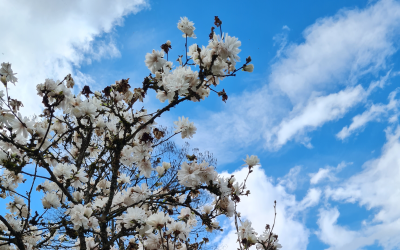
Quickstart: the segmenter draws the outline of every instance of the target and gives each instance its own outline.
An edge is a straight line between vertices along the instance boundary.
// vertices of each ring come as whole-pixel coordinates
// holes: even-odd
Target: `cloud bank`
[[[147,6],[146,0],[121,0],[110,2],[105,0],[63,1],[49,1],[40,0],[36,1],[2,1],[1,5],[2,13],[0,17],[0,28],[2,32],[2,39],[0,39],[0,62],[10,62],[14,71],[18,73],[18,80],[17,87],[10,88],[13,97],[22,100],[25,106],[23,111],[26,115],[41,112],[40,100],[36,97],[36,84],[41,83],[47,78],[52,78],[62,80],[67,74],[72,73],[78,84],[83,85],[86,81],[90,81],[90,77],[79,72],[80,65],[104,58],[119,57],[120,53],[112,38],[98,40],[100,36],[111,32],[116,25],[122,25],[124,16],[132,13],[136,13]]]

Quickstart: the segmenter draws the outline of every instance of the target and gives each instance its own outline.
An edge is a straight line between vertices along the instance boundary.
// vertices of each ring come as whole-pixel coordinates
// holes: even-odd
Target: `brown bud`
[[[226,93],[224,89],[222,91],[218,92],[218,96],[222,96],[222,101],[224,101],[226,103],[227,98],[228,100],[228,95]]]
[[[172,49],[171,42],[168,40],[166,43],[161,45],[161,49],[167,54],[168,54],[169,50]]]
[[[213,39],[213,38],[215,27],[211,27],[211,31],[209,35],[209,38],[210,40]]]
[[[190,161],[198,160],[197,159],[197,158],[194,154],[192,155],[186,155],[186,158]]]
[[[165,133],[164,132],[159,130],[158,128],[154,128],[153,131],[154,137],[159,140],[160,139],[163,137],[164,137]]]
[[[217,17],[219,16],[215,16],[215,18],[214,25],[215,23],[216,27],[220,27],[221,24],[222,26],[222,21]]]
[[[89,86],[85,85],[83,88],[82,93],[84,95],[88,98],[89,98],[89,94],[93,94],[93,92],[91,91]]]
[[[109,96],[110,96],[111,91],[111,87],[109,86],[107,86],[107,87],[102,90],[102,91],[106,97]]]
[[[246,63],[250,63],[252,59],[251,58],[249,55],[246,59]]]
[[[116,82],[117,86],[116,90],[121,93],[126,93],[129,89],[131,86],[127,83],[129,82],[129,78],[125,79],[121,79],[121,80]]]

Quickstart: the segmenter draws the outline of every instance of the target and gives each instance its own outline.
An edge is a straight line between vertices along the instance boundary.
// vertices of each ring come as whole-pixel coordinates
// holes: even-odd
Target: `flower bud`
[[[171,167],[170,163],[165,162],[164,161],[162,165],[166,171],[167,170],[170,168],[171,168]]]
[[[171,41],[169,40],[165,43],[169,46],[171,45]]]
[[[66,77],[67,85],[66,83],[67,88],[74,88],[72,87],[76,84],[75,83],[71,75],[72,74],[67,75]]]
[[[2,75],[4,76],[1,76],[1,82],[6,86],[7,85],[7,81],[6,76]]]
[[[246,59],[246,63],[252,62],[250,61],[252,60],[250,56],[249,55]]]
[[[252,64],[248,64],[250,65],[247,65],[243,67],[243,71],[246,71],[251,73],[252,71],[253,73],[254,65]]]

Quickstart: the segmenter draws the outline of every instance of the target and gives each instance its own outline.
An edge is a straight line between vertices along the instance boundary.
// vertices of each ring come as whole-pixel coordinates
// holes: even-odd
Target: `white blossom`
[[[84,229],[88,229],[89,225],[89,219],[88,219],[91,215],[93,211],[89,208],[82,205],[83,204],[80,204],[76,205],[71,209],[69,214],[71,218],[71,221],[74,225],[74,229],[76,230],[83,226]]]
[[[15,119],[11,121],[11,126],[16,135],[21,135],[25,138],[29,137],[28,136],[28,129],[32,129],[33,125],[33,121],[31,121],[26,117],[24,117],[22,118],[21,114],[18,113],[18,118],[20,119]]]
[[[247,155],[245,160],[244,160],[246,164],[242,164],[245,165],[249,165],[247,166],[252,167],[258,165],[259,165],[260,160],[259,159],[257,156],[253,155],[250,156],[250,157]]]
[[[193,22],[189,21],[187,17],[181,17],[179,23],[178,21],[178,26],[177,26],[179,30],[180,30],[184,33],[183,37],[189,37],[196,38],[196,36],[194,33],[195,27]]]
[[[7,83],[8,82],[12,82],[14,85],[16,81],[17,83],[17,78],[13,75],[17,74],[12,72],[14,71],[11,69],[11,64],[9,63],[2,63],[1,65],[2,67],[0,69],[0,75],[1,75],[6,78]]]
[[[173,234],[176,237],[178,237],[182,240],[186,240],[190,231],[190,228],[187,228],[186,224],[182,222],[175,222],[175,221],[168,225],[168,231],[165,233],[169,234]]]
[[[165,173],[165,168],[161,166],[157,166],[155,170],[158,174],[160,177]]]
[[[200,183],[200,175],[199,177],[200,170],[198,165],[194,163],[190,164],[186,163],[188,162],[183,162],[183,163],[180,170],[178,170],[178,175],[177,173],[178,179],[180,184],[187,187],[195,187],[199,185]]]
[[[239,225],[239,229],[238,234],[241,240],[246,239],[248,244],[255,244],[257,241],[256,233],[255,232],[251,225],[251,222],[247,220],[243,220],[245,221],[242,221],[240,227]]]
[[[147,53],[145,63],[146,65],[153,74],[155,74],[158,70],[162,69],[162,68],[167,61],[163,58],[164,54],[164,52],[162,51],[157,51],[153,50],[152,53]]]
[[[158,212],[149,216],[146,222],[149,225],[159,229],[165,226],[163,225],[171,218],[167,215],[166,215],[162,212]]]
[[[181,135],[182,139],[187,138],[192,138],[195,133],[196,133],[197,129],[194,125],[194,123],[193,122],[189,122],[188,118],[186,118],[182,116],[182,120],[180,116],[179,119],[179,121],[175,121],[174,123],[176,128],[175,133],[177,133],[181,132]]]
[[[124,184],[127,183],[129,184],[130,182],[131,184],[130,179],[125,173],[122,173],[118,178],[118,183]]]
[[[49,208],[54,207],[52,208],[57,208],[61,206],[58,196],[56,193],[50,192],[51,193],[47,193],[42,199],[42,203],[44,208]]]
[[[124,226],[127,228],[129,228],[136,224],[136,223],[140,224],[146,221],[147,216],[146,216],[145,212],[142,208],[136,207],[133,208],[131,207],[127,209],[127,212],[124,217],[123,221],[126,225]]]

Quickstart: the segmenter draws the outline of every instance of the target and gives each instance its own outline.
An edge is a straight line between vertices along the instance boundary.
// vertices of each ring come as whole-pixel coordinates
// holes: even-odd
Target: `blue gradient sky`
[[[107,12],[107,3],[87,3],[105,11],[77,11],[81,6],[75,2],[67,12],[87,25],[77,22],[70,24],[61,17],[59,23],[51,23],[53,14],[42,22],[35,22],[31,28],[38,31],[42,39],[57,40],[50,31],[74,24],[74,30],[65,32],[63,46],[46,47],[38,41],[37,47],[20,40],[18,34],[26,28],[26,23],[16,21],[12,29],[5,28],[6,36],[10,33],[10,41],[18,41],[13,46],[28,51],[28,61],[44,66],[57,61],[57,65],[35,73],[19,61],[18,53],[11,51],[9,43],[0,42],[0,49],[5,48],[2,61],[10,61],[20,76],[27,71],[32,80],[50,77],[59,77],[64,72],[72,71],[80,85],[89,84],[99,89],[122,78],[130,78],[131,87],[139,86],[143,78],[150,73],[144,63],[145,55],[170,39],[172,43],[171,59],[184,54],[184,39],[176,26],[180,16],[186,16],[195,23],[197,39],[189,39],[189,44],[206,45],[214,17],[220,16],[223,31],[238,38],[242,43],[240,55],[242,63],[250,55],[255,68],[253,73],[240,72],[237,77],[223,80],[217,89],[226,91],[229,97],[227,104],[214,95],[199,103],[189,103],[173,110],[159,120],[161,124],[169,125],[180,116],[189,116],[199,129],[195,137],[190,143],[202,151],[209,150],[217,157],[219,172],[235,173],[240,180],[242,160],[248,154],[258,155],[262,164],[249,179],[255,199],[246,200],[241,208],[243,216],[253,220],[256,228],[261,228],[267,223],[271,223],[273,199],[278,201],[278,213],[286,217],[277,219],[277,229],[283,249],[400,249],[400,213],[396,211],[400,200],[400,150],[398,118],[399,108],[397,91],[399,80],[399,60],[400,2],[385,0],[378,1],[356,0],[318,1],[314,0],[248,1],[158,1],[152,0],[134,10],[124,0],[116,4],[127,12]],[[337,134],[353,122],[353,118],[364,113],[364,119],[359,122],[360,126],[342,140]],[[230,248],[227,240],[232,239],[232,225],[225,221],[225,240],[220,241]],[[150,109],[160,108],[161,104],[156,99],[143,103]],[[21,83],[28,91],[19,94],[29,97],[29,90],[34,84]],[[14,10],[19,6],[0,1],[0,6],[5,5]],[[30,105],[25,111],[32,113],[40,109]],[[82,38],[76,34],[85,32],[90,35]],[[62,3],[47,8],[62,8]],[[248,207],[258,207],[256,214]],[[382,85],[370,87],[379,80]],[[387,105],[392,92],[392,105]],[[48,59],[38,62],[40,55]],[[110,20],[99,24],[97,19]],[[6,24],[0,18],[0,28]],[[322,177],[317,181],[315,173]],[[66,48],[73,52],[64,53]],[[177,143],[184,143],[178,138]]]

